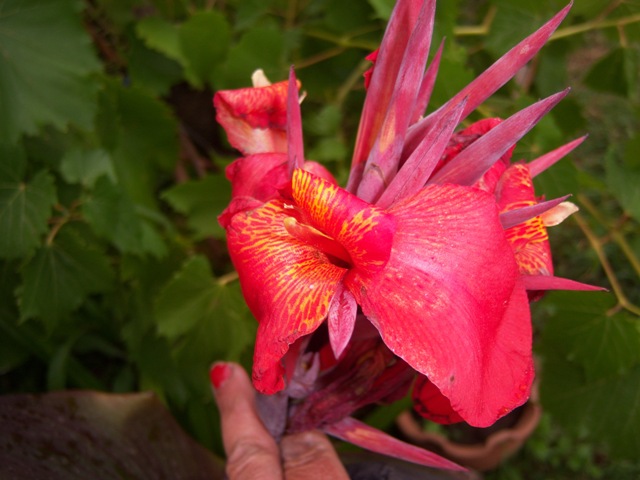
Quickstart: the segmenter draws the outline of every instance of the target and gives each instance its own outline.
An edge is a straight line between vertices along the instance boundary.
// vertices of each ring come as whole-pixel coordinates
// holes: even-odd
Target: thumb
[[[279,448],[262,423],[257,412],[255,400],[255,392],[248,376],[242,367],[236,364],[218,362],[211,367],[210,374],[214,395],[220,414],[222,435],[224,447],[227,457],[227,474],[230,480],[269,480],[282,477],[282,470],[280,464]]]

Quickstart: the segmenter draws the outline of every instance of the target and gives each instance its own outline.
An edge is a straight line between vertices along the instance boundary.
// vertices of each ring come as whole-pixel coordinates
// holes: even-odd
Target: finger
[[[327,436],[318,431],[308,431],[295,434],[288,435],[283,438],[280,444],[283,460],[286,480],[307,480],[311,478],[315,480],[348,480],[349,476]]]
[[[238,365],[230,363],[217,363],[212,367],[210,374],[215,398],[220,413],[223,442],[227,458],[226,470],[230,480],[270,480],[282,478],[282,471],[280,463],[279,450],[274,440],[265,428],[258,415],[255,402],[255,391],[245,371]]]

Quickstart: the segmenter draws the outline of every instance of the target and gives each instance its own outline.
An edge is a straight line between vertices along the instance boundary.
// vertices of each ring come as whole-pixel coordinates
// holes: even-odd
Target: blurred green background
[[[378,46],[393,0],[0,0],[0,393],[87,389],[116,392],[154,390],[194,439],[221,453],[217,416],[208,385],[208,365],[220,358],[250,364],[256,324],[244,304],[216,217],[227,204],[230,191],[223,168],[236,157],[216,122],[211,100],[214,90],[248,86],[254,69],[263,68],[272,81],[284,80],[292,63],[307,95],[302,107],[306,155],[327,165],[343,183],[346,177],[364,95],[362,73],[369,64],[363,58]],[[558,275],[608,287],[610,294],[553,293],[534,306],[536,352],[539,359],[543,421],[524,450],[487,478],[639,478],[640,440],[640,1],[577,0],[565,22],[538,56],[467,120],[504,116],[570,85],[573,93],[519,143],[514,158],[528,160],[586,133],[590,136],[579,149],[537,179],[537,191],[551,198],[569,193],[582,210],[550,233]],[[440,72],[429,110],[433,110],[565,5],[557,0],[438,1],[435,45],[446,36]],[[370,417],[382,429],[393,425],[392,410]]]

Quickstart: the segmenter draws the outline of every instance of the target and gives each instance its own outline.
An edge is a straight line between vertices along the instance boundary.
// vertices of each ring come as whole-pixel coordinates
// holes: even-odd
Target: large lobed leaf
[[[95,95],[98,83],[90,81],[90,74],[99,72],[100,66],[92,50],[89,37],[83,30],[79,12],[80,2],[65,0],[52,0],[44,2],[37,0],[1,0],[0,5],[0,119],[0,138],[11,141],[16,140],[22,133],[35,133],[40,125],[51,124],[63,129],[69,122],[86,127],[90,126],[95,110]]]
[[[53,177],[45,171],[40,171],[26,182],[24,178],[26,167],[26,161],[23,150],[15,147],[0,144],[0,211],[0,257],[7,258],[15,258],[29,254],[36,248],[44,234],[48,229],[47,223],[53,206],[57,200]]]
[[[72,230],[65,229],[58,234],[53,242],[44,244],[24,267],[23,274],[24,285],[21,289],[20,305],[22,318],[40,317],[52,326],[59,320],[78,307],[88,294],[105,291],[110,288],[113,274],[107,258],[104,254],[86,242]]]
[[[556,292],[548,299],[555,316],[544,329],[541,347],[544,358],[541,388],[542,403],[562,425],[573,430],[587,432],[592,441],[607,445],[614,456],[635,459],[640,448],[640,334],[636,318],[622,311],[611,315],[606,314],[615,304],[615,299],[612,295],[577,292]]]

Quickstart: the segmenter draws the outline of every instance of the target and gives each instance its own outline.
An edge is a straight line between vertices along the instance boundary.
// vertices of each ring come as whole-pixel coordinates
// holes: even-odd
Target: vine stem
[[[604,251],[603,246],[596,234],[591,230],[586,221],[580,213],[576,213],[571,216],[576,222],[587,238],[597,255],[605,273],[609,281],[618,301],[618,306],[623,308],[636,315],[640,316],[640,308],[630,302],[626,296]],[[615,306],[613,310],[617,310]]]
[[[219,277],[217,282],[220,286],[224,286],[235,281],[239,278],[238,272],[234,270],[234,271]]]
[[[627,241],[624,235],[615,228],[611,227],[602,214],[590,200],[583,194],[578,194],[577,199],[601,225],[607,229],[614,242],[619,246],[638,276],[640,276],[640,261]]]
[[[622,27],[634,23],[640,22],[640,14],[635,14],[625,17],[608,20],[599,20],[588,22],[559,29],[552,35],[549,41],[552,41],[578,34],[593,30],[615,27]]]

